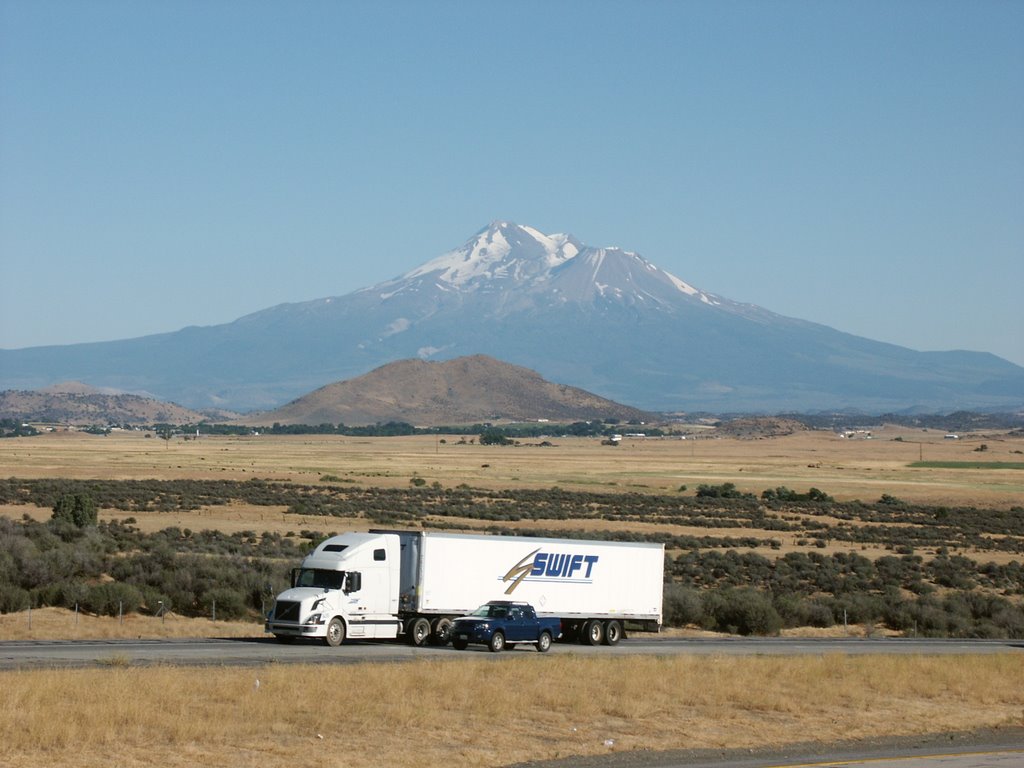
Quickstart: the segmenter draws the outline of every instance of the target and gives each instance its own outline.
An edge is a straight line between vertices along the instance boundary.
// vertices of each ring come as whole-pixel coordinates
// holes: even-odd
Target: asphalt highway
[[[284,646],[269,638],[250,639],[82,640],[52,641],[0,641],[0,669],[168,665],[203,666],[241,666],[274,663],[346,663],[407,661],[418,658],[511,658],[538,653],[532,646],[524,646],[499,654],[492,654],[482,647],[472,646],[466,651],[426,646],[419,648],[392,641],[349,642],[339,648],[331,648],[316,642],[299,642]],[[956,654],[1021,653],[1024,662],[1024,641],[901,639],[784,639],[776,638],[677,639],[636,637],[625,640],[615,647],[556,643],[550,653],[633,655],[706,655],[917,654],[929,655]]]

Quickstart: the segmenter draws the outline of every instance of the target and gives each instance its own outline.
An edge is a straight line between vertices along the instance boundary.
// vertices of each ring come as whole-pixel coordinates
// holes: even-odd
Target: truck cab
[[[393,638],[398,636],[402,623],[397,619],[400,558],[398,537],[385,534],[348,533],[329,538],[317,546],[292,573],[291,588],[279,594],[267,618],[265,629],[282,642],[289,642],[299,637],[321,638],[330,646],[338,646],[347,638]]]

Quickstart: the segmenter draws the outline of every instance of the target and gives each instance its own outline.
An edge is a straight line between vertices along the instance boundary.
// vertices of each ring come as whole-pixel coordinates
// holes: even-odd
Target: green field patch
[[[967,469],[1000,470],[1007,469],[1024,470],[1024,462],[993,462],[971,461],[916,461],[907,466],[914,468],[957,469]]]

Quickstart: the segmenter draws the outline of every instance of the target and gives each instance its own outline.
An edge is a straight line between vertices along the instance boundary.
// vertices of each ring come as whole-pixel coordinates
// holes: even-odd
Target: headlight
[[[303,623],[306,625],[319,624],[323,624],[323,616],[320,612],[309,616]]]

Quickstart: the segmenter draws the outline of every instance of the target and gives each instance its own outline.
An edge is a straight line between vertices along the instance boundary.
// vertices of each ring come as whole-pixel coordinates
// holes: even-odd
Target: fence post
[[[30,633],[32,629],[32,610],[31,603],[28,608],[28,627]]]
[[[216,621],[216,599],[212,600],[212,621]]]
[[[79,605],[76,601],[75,606],[75,624],[76,628],[78,626],[79,612]]]
[[[119,624],[123,625],[123,601],[119,600]]]

